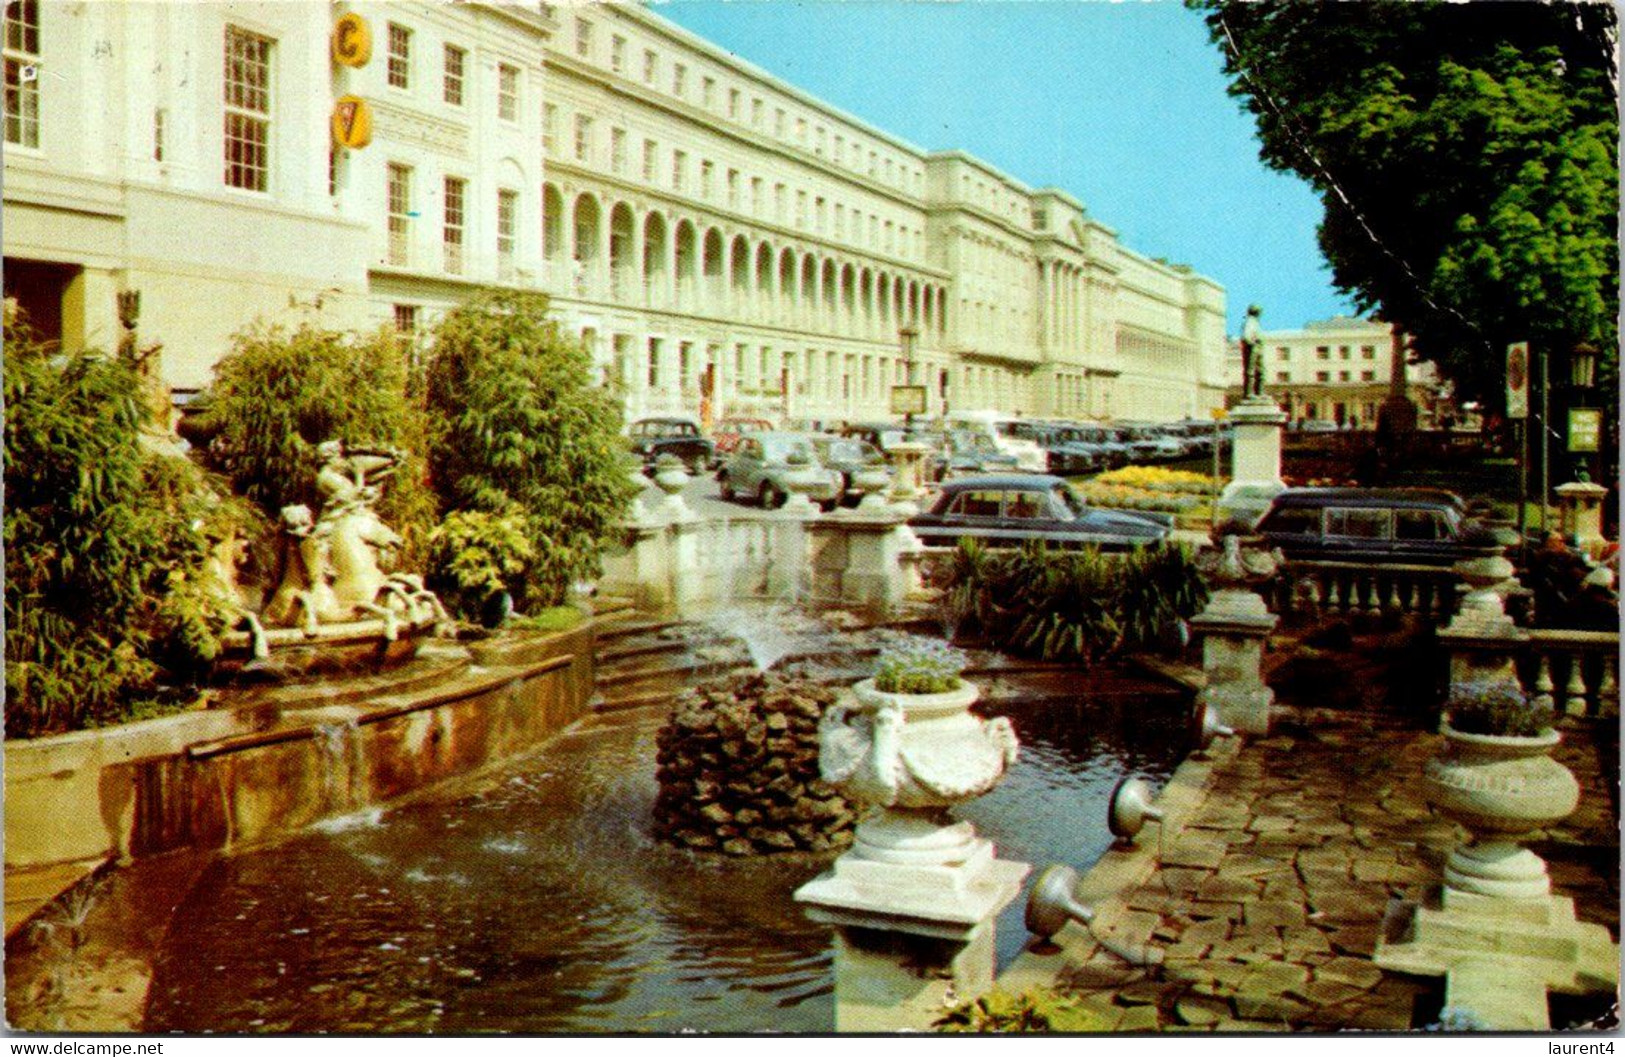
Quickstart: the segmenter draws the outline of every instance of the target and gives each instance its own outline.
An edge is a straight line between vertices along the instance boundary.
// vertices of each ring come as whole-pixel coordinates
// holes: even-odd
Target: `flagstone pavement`
[[[1158,797],[1169,818],[1144,828],[1130,847],[1120,843],[1084,875],[1077,897],[1098,909],[1092,930],[1069,924],[1051,944],[1033,944],[1000,980],[1000,988],[1014,993],[1039,983],[1073,993],[1113,1031],[1410,1030],[1436,999],[1436,982],[1385,971],[1372,962],[1373,949],[1392,902],[1421,899],[1439,880],[1443,857],[1466,832],[1433,814],[1420,795],[1421,767],[1443,739],[1386,716],[1318,710],[1276,723],[1270,737],[1254,740],[1220,739],[1207,756],[1189,758]],[[1580,919],[1605,924],[1618,939],[1619,877],[1616,720],[1564,719],[1565,740],[1554,755],[1574,771],[1584,790],[1580,807],[1562,826],[1534,836],[1528,845],[1547,858],[1556,892],[1574,897]],[[1161,967],[1132,966],[1095,938],[1133,955],[1148,948],[1163,952]]]

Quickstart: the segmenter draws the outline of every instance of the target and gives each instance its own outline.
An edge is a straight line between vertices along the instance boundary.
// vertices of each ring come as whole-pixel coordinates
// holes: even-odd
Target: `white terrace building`
[[[1089,418],[1179,418],[1220,405],[1225,386],[1224,290],[1206,277],[1132,253],[1064,191],[1028,188],[963,152],[925,153],[766,74],[638,6],[465,3],[68,4],[18,0],[6,4],[5,288],[44,331],[70,347],[116,342],[116,291],[141,290],[143,341],[162,340],[165,377],[179,387],[203,386],[236,329],[255,318],[414,328],[484,285],[545,290],[565,326],[589,343],[603,376],[625,386],[629,412],[733,410],[822,419],[885,416],[890,386],[910,374],[901,334],[912,332],[914,380],[929,387],[932,410],[984,408]],[[350,95],[371,108],[372,142],[357,149],[332,146],[335,103]],[[354,68],[332,58],[335,22],[357,14],[372,37],[371,61]]]

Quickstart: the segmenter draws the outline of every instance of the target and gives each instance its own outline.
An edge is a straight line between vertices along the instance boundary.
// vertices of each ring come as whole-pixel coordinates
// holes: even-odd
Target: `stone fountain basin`
[[[432,616],[400,620],[394,639],[385,638],[385,624],[380,618],[322,625],[308,635],[301,627],[269,628],[264,631],[270,657],[254,659],[249,632],[236,630],[222,637],[222,649],[214,670],[225,681],[287,682],[325,673],[374,671],[401,665],[416,656],[424,641],[433,634],[435,621]]]

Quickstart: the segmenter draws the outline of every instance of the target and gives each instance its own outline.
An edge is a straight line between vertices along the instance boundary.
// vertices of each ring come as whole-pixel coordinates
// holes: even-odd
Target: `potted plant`
[[[1431,804],[1472,831],[1474,843],[1453,850],[1446,863],[1445,878],[1448,887],[1484,895],[1533,899],[1551,890],[1543,861],[1515,843],[1518,836],[1556,823],[1570,815],[1578,804],[1580,786],[1568,769],[1548,756],[1562,738],[1553,726],[1554,714],[1551,706],[1529,698],[1510,676],[1498,678],[1463,682],[1453,687],[1440,730],[1445,739],[1444,750],[1425,764],[1424,793]]]
[[[978,697],[978,688],[961,677],[966,657],[944,643],[920,639],[891,646],[882,651],[874,677],[855,684],[850,695],[826,712],[821,727],[821,767],[824,777],[855,799],[888,808],[879,825],[868,824],[873,844],[949,827],[941,812],[950,805],[982,794],[996,785],[1016,756],[1017,742],[1007,719],[982,720],[968,710]]]

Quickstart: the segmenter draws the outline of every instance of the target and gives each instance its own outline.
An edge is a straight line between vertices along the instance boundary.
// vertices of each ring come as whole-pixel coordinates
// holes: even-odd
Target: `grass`
[[[585,619],[585,615],[579,608],[569,605],[563,605],[544,608],[535,613],[515,616],[506,621],[505,627],[509,629],[545,632],[559,632],[569,630],[579,626]]]

